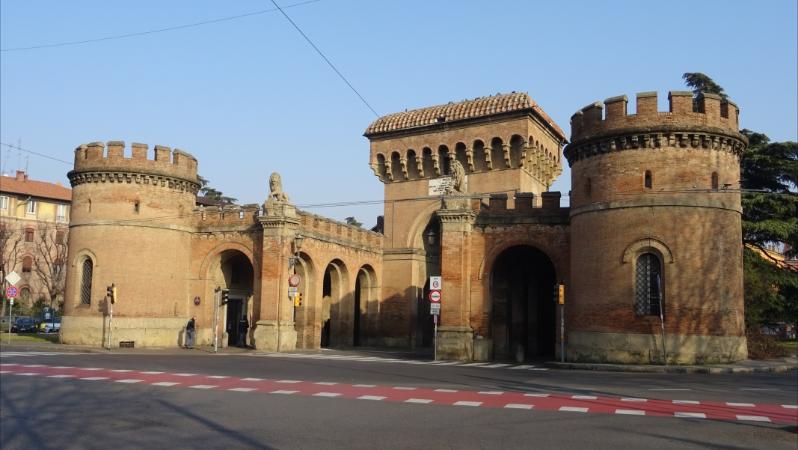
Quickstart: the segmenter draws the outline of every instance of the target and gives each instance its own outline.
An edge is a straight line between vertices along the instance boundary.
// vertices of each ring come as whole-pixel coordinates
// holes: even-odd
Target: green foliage
[[[744,248],[744,288],[746,323],[748,327],[769,323],[788,322],[794,323],[798,322],[798,273],[781,268],[755,251],[750,248]]]
[[[720,95],[723,99],[727,98],[727,94],[724,91],[724,89],[708,76],[699,72],[694,73],[684,73],[682,77],[686,85],[691,88],[693,93],[697,96],[703,93],[708,93]]]
[[[349,225],[352,225],[358,227],[362,227],[363,224],[357,220],[354,216],[350,216],[345,218],[345,222]]]
[[[235,204],[237,199],[232,197],[226,196],[221,192],[209,186],[209,180],[205,178],[200,175],[197,176],[200,186],[200,192],[204,198],[213,200],[218,202],[223,205]]]

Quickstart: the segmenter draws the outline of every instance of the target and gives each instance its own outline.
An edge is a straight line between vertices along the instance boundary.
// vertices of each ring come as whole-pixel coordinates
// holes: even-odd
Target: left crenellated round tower
[[[74,170],[68,173],[72,188],[72,207],[69,244],[67,281],[61,337],[63,343],[97,346],[108,344],[108,314],[113,308],[113,322],[110,345],[115,348],[122,341],[133,341],[136,346],[177,346],[180,342],[182,329],[189,314],[188,282],[186,278],[190,259],[191,218],[199,185],[197,177],[197,161],[192,155],[177,149],[156,145],[151,158],[146,144],[133,143],[127,156],[124,141],[111,141],[106,144],[96,142],[79,146],[75,151]],[[116,285],[118,300],[111,306],[105,289],[112,284]]]

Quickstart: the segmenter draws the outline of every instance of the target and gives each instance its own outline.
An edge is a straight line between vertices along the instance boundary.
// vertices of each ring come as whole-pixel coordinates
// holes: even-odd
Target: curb
[[[549,362],[544,364],[547,367],[556,369],[575,370],[621,372],[642,373],[672,373],[695,374],[715,374],[748,373],[784,373],[798,369],[798,364],[778,362],[758,367],[735,366],[661,366],[606,364]]]

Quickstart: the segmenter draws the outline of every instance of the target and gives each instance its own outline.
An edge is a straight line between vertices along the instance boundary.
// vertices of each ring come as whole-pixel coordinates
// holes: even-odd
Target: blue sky
[[[322,0],[285,10],[380,114],[511,91],[526,91],[569,133],[569,116],[585,104],[613,96],[653,90],[660,92],[660,109],[666,109],[667,90],[685,90],[680,76],[685,72],[701,71],[712,76],[741,108],[741,126],[768,134],[774,140],[798,140],[797,12],[795,0],[741,1],[435,1]],[[69,161],[76,145],[93,141],[121,140],[183,148],[199,158],[200,172],[216,188],[244,203],[260,203],[266,198],[268,174],[279,170],[291,199],[299,205],[382,198],[382,186],[368,167],[368,142],[361,134],[375,117],[277,11],[226,22],[90,44],[0,53],[0,137],[2,141]],[[97,38],[197,22],[272,8],[271,1],[83,1],[4,0],[0,7],[0,49]],[[2,169],[7,173],[27,164],[31,178],[67,183],[68,165],[2,147]],[[381,212],[379,204],[318,209],[312,211],[339,219],[353,214],[369,226]],[[570,180],[567,169],[552,189],[568,192]],[[284,7],[302,0],[277,0]]]

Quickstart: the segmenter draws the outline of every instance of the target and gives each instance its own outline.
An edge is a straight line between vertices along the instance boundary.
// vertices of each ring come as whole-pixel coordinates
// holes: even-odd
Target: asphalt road
[[[408,363],[385,353],[369,361],[368,355],[337,352],[289,357],[252,354],[213,355],[198,351],[160,352],[42,354],[42,350],[5,346],[0,354],[0,445],[3,449],[52,448],[574,448],[775,448],[798,449],[795,409],[780,409],[798,403],[798,374],[651,374],[540,370],[536,367],[441,366],[419,361]],[[674,417],[670,411],[707,411],[707,418]],[[770,424],[754,418],[774,410]],[[715,420],[713,414],[730,412],[729,419]],[[736,419],[745,408],[753,410],[741,419]],[[633,405],[619,410],[614,405]]]

